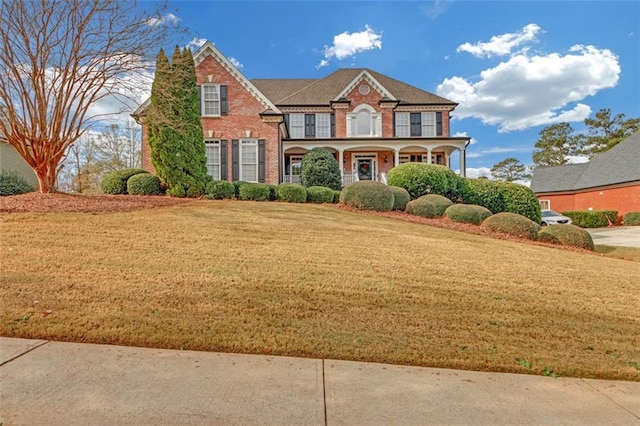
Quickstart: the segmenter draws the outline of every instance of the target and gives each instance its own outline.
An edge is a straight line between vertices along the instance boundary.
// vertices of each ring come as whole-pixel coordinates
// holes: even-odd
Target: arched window
[[[355,108],[353,112],[347,115],[347,137],[378,137],[382,136],[381,114],[376,112],[374,108],[366,104],[361,104]]]

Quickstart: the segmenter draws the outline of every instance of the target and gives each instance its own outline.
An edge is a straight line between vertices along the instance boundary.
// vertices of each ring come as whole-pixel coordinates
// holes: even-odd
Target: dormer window
[[[382,136],[382,115],[376,112],[374,108],[366,104],[362,104],[355,108],[353,112],[347,115],[347,137],[378,137]]]

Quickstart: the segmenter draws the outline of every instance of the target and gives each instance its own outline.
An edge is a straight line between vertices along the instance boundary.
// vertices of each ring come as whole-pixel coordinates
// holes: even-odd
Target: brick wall
[[[556,195],[538,195],[538,200],[549,200],[551,209],[559,212],[575,210],[587,210],[591,208],[594,210],[617,210],[620,217],[629,212],[640,212],[640,182],[635,185],[623,187],[602,189],[568,194]]]

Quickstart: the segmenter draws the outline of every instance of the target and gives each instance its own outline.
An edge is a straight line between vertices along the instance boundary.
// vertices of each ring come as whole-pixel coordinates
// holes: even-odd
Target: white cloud
[[[437,93],[460,104],[456,109],[456,118],[478,118],[485,124],[498,126],[498,132],[504,132],[521,130],[540,125],[548,125],[560,122],[581,122],[591,114],[591,108],[587,105],[579,102],[603,89],[616,87],[621,71],[617,55],[606,49],[599,49],[593,46],[575,45],[565,54],[553,53],[546,55],[530,56],[526,50],[493,67],[481,72],[479,81],[474,82],[458,76],[445,79],[437,88]]]
[[[468,132],[457,132],[453,134],[452,137],[468,137],[470,136],[466,133]],[[470,141],[470,145],[473,145],[478,143],[477,139],[471,137]]]
[[[236,58],[230,57],[229,60],[236,68],[241,69],[243,68],[243,64],[239,62]]]
[[[536,24],[527,24],[520,32],[512,33],[508,33],[491,37],[490,42],[479,42],[472,44],[468,42],[457,47],[457,52],[467,52],[477,57],[482,57],[503,56],[511,54],[512,50],[527,42],[535,40],[536,36],[542,29]]]
[[[203,45],[207,42],[207,39],[199,38],[200,37],[195,37],[185,46],[189,49],[193,51],[196,51]]]
[[[466,177],[469,178],[477,178],[483,176],[490,178],[491,177],[491,173],[490,168],[482,167],[478,168],[466,168]],[[459,174],[459,169],[455,172]]]
[[[171,13],[166,14],[166,15],[155,18],[151,18],[146,21],[146,24],[152,27],[156,27],[160,25],[175,25],[181,20],[177,16]]]
[[[333,45],[323,47],[324,59],[316,66],[319,68],[328,65],[331,58],[335,58],[339,60],[354,56],[358,53],[377,48],[382,50],[382,34],[377,34],[369,25],[365,25],[365,31],[350,33],[346,31],[333,37]]]

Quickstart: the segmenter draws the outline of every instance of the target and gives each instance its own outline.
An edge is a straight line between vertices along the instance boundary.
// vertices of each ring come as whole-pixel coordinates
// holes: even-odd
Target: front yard
[[[226,201],[192,201],[154,209],[93,213],[3,213],[0,223],[2,267],[0,334],[4,336],[170,348],[358,360],[463,369],[633,380],[640,381],[640,263],[610,258],[597,254],[491,238],[368,214],[346,211],[334,206]]]

